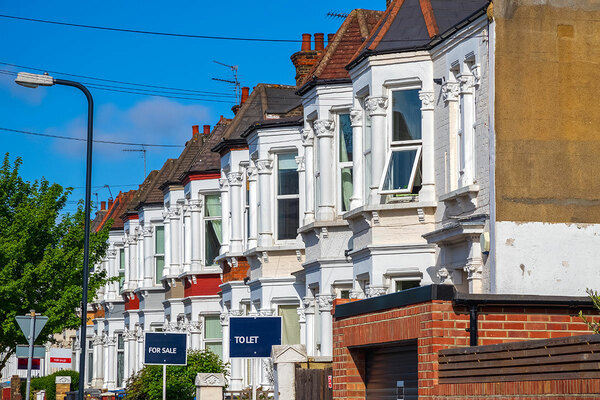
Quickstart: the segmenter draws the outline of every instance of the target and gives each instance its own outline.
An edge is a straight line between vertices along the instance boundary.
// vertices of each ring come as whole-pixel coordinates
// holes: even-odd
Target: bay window
[[[219,194],[204,195],[205,202],[204,222],[205,232],[204,255],[205,265],[209,266],[214,264],[214,260],[219,254],[222,237],[221,204]]]
[[[350,199],[352,195],[353,187],[352,177],[353,169],[353,135],[350,114],[340,114],[338,117],[338,163],[339,201],[339,208],[342,213],[350,209]]]
[[[277,155],[276,198],[277,239],[282,240],[295,239],[297,235],[297,230],[299,226],[299,181],[296,160],[295,161],[296,153],[283,153]]]
[[[421,102],[418,88],[408,90],[397,90],[392,92],[391,139],[391,144],[379,189],[382,194],[417,194],[421,186],[421,157],[422,141]]]
[[[160,284],[161,276],[162,278],[165,263],[164,258],[165,241],[164,226],[155,226],[155,253],[154,257],[155,263],[155,283]]]

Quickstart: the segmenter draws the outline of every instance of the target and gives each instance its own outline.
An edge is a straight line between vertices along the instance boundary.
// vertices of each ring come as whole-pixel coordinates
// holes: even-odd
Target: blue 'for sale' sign
[[[174,333],[153,333],[147,332],[145,335],[145,364],[172,365],[187,365],[187,345],[186,334]]]
[[[230,357],[252,358],[255,357],[270,357],[272,345],[281,345],[281,317],[230,317]]]

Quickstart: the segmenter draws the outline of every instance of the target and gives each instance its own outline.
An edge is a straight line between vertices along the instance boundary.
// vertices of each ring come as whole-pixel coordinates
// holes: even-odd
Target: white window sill
[[[343,217],[343,213],[339,219],[326,221],[315,221],[308,224],[302,226],[298,228],[298,233],[302,234],[310,231],[316,229],[320,230],[322,228],[341,226],[347,226],[349,225],[347,221],[341,218]]]
[[[440,196],[439,199],[447,208],[449,216],[457,216],[472,211],[478,207],[477,198],[479,191],[479,186],[475,184],[463,187]]]
[[[427,208],[437,208],[437,202],[427,201],[417,201],[415,202],[403,202],[383,204],[373,205],[365,205],[346,212],[342,217],[346,220],[350,220],[362,217],[366,213],[370,213],[382,211],[418,209]]]

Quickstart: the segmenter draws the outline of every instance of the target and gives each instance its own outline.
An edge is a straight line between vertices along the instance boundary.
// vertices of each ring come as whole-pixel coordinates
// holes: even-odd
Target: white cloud
[[[14,82],[16,76],[5,74],[0,74],[0,90],[9,92],[12,97],[20,99],[31,105],[39,105],[42,101],[46,94],[46,88],[39,88],[33,89],[20,86]],[[2,69],[10,70],[12,72],[18,72],[15,70],[13,71],[11,67],[2,66]]]

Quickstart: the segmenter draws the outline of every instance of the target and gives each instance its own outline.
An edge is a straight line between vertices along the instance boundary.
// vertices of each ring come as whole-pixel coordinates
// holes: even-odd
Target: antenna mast
[[[233,75],[233,80],[229,80],[217,78],[212,78],[212,80],[220,81],[233,84],[234,86],[235,96],[236,100],[236,104],[240,104],[240,97],[241,87],[240,83],[238,79],[238,65],[233,66],[214,60],[212,61],[215,63],[221,65],[228,68],[232,71]]]
[[[127,152],[138,152],[142,153],[143,158],[144,162],[144,180],[146,177],[146,154],[147,150],[142,145],[142,149],[122,149],[122,151]]]

